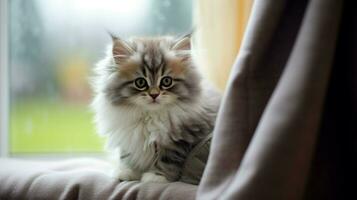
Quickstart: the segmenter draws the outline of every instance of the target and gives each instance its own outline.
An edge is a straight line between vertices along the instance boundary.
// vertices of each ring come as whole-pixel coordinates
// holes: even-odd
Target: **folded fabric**
[[[137,181],[121,182],[110,177],[108,173],[111,167],[107,162],[96,159],[74,159],[62,161],[31,161],[12,159],[0,159],[0,199],[83,199],[87,200],[94,199],[181,199],[185,200],[194,199],[196,194],[197,186],[181,182],[167,183],[142,183]]]

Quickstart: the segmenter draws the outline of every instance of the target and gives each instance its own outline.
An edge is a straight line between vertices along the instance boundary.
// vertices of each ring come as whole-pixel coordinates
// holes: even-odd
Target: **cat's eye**
[[[166,76],[162,78],[160,84],[161,86],[166,87],[170,87],[172,85],[172,81],[173,82],[171,77],[167,76]]]
[[[148,85],[146,80],[143,78],[139,78],[135,79],[134,83],[137,88],[141,90],[145,89],[147,86]]]

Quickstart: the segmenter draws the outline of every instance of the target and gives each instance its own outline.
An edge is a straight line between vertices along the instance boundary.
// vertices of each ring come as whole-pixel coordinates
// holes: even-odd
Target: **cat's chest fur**
[[[169,145],[170,141],[170,131],[173,131],[172,122],[170,122],[169,115],[168,113],[142,113],[141,117],[134,118],[127,124],[123,124],[122,127],[123,132],[117,134],[123,134],[123,140],[119,142],[119,146],[126,146],[126,144],[140,144],[145,152],[151,145],[155,144],[160,146],[163,145]]]
[[[175,131],[175,127],[173,125],[172,119],[169,112],[166,111],[162,112],[154,112],[156,113],[145,112],[138,114],[134,114],[132,113],[121,116],[127,120],[121,120],[122,123],[117,123],[117,128],[115,132],[115,139],[117,139],[117,143],[123,155],[128,154],[127,162],[135,168],[143,170],[150,168],[150,165],[154,162],[161,147],[170,145],[171,140],[170,135]]]

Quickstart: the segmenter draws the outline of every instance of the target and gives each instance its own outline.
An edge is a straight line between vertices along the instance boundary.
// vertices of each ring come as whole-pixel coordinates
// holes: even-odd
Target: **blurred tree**
[[[150,22],[148,23],[150,27],[148,32],[151,34],[169,34],[186,33],[192,29],[192,0],[151,0],[151,9],[154,13],[150,15]]]
[[[10,4],[10,18],[11,22],[9,26],[10,32],[10,68],[12,95],[24,97],[34,94],[48,92],[48,86],[51,85],[49,80],[53,79],[53,70],[45,65],[49,62],[46,59],[45,47],[42,39],[43,35],[43,27],[41,18],[35,0],[12,0]]]

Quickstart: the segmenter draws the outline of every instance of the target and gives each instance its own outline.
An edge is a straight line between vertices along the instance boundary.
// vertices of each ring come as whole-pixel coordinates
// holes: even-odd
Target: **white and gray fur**
[[[201,84],[201,78],[193,61],[190,53],[191,47],[190,36],[185,36],[178,39],[171,37],[143,38],[134,38],[127,41],[113,37],[113,43],[106,58],[99,63],[95,69],[95,76],[92,83],[95,93],[95,97],[92,103],[95,114],[95,121],[99,133],[106,136],[109,149],[119,152],[119,163],[116,174],[117,178],[124,180],[135,180],[163,182],[178,180],[186,157],[193,147],[207,135],[212,132],[218,106],[217,93],[210,93],[207,97],[205,86]],[[149,86],[144,90],[138,90],[134,84],[135,78],[144,77]],[[160,79],[165,76],[172,76],[173,82],[172,87],[166,88],[160,87]],[[160,92],[154,104],[150,92],[154,89]]]

